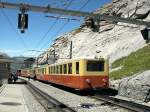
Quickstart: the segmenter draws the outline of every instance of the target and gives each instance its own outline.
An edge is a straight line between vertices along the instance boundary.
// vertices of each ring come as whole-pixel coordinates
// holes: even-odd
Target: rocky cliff
[[[53,47],[55,47],[57,59],[57,61],[63,61],[69,58],[69,54],[70,44],[71,40],[73,43],[73,57],[71,58],[77,58],[84,57],[93,58],[96,56],[110,57],[110,63],[111,63],[117,59],[128,55],[132,52],[137,50],[142,47],[146,45],[144,41],[140,32],[140,30],[144,28],[144,26],[140,26],[122,23],[115,23],[108,21],[102,21],[98,24],[100,25],[99,32],[94,32],[90,29],[86,27],[81,27],[83,28],[76,29],[70,32],[60,36],[54,41],[53,45],[54,46],[49,48],[49,50],[53,50]],[[150,11],[150,1],[148,0],[113,0],[113,2],[106,5],[99,9],[95,12],[93,13],[98,13],[102,14],[113,15],[122,17],[127,18],[132,18],[141,19],[145,21],[149,21],[150,19],[149,13]],[[41,59],[41,62],[46,61],[46,57],[44,53],[43,55],[42,53],[43,59]],[[51,61],[53,59],[52,55],[51,57]]]

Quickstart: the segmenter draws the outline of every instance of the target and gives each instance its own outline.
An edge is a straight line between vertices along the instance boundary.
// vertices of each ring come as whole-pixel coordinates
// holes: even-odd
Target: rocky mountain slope
[[[80,28],[60,36],[54,41],[53,45],[55,48],[57,57],[57,61],[63,61],[69,58],[69,54],[70,44],[71,40],[73,43],[73,57],[71,58],[78,58],[82,57],[91,58],[102,56],[108,58],[110,58],[110,63],[114,62],[115,60],[128,55],[132,52],[137,50],[142,47],[146,45],[144,41],[140,32],[140,30],[144,28],[144,26],[138,26],[129,24],[121,23],[112,24],[112,22],[108,21],[102,21],[98,24],[100,24],[99,32],[94,32],[90,29],[86,27]],[[131,17],[132,18],[141,19],[145,21],[149,21],[150,19],[149,13],[150,11],[150,1],[148,0],[113,0],[113,2],[106,5],[96,11],[95,13],[99,13],[103,14],[119,16],[127,18]],[[46,59],[46,54],[43,54],[39,57],[43,56],[43,59],[41,59],[42,64]],[[49,50],[53,51],[53,47],[50,47]],[[50,60],[52,60],[54,56],[51,56]]]

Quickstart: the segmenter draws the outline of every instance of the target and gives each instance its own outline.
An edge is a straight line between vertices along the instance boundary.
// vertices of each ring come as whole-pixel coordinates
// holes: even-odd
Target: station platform
[[[5,84],[1,87],[0,88],[0,112],[28,112],[28,109],[26,104],[24,100],[24,97],[22,91],[22,86],[24,85],[10,84]]]

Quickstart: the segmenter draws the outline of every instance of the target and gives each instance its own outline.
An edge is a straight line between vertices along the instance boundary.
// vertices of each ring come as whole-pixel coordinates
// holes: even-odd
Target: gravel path
[[[47,84],[42,83],[38,81],[36,81],[30,80],[30,84],[31,83],[35,86],[42,90],[43,91],[47,93],[54,98],[67,105],[70,107],[72,107],[79,112],[130,112],[130,111],[114,106],[107,104],[104,103],[96,100],[94,99],[92,99],[86,96],[81,96],[71,93],[55,88]],[[83,107],[82,104],[90,104],[89,108]]]

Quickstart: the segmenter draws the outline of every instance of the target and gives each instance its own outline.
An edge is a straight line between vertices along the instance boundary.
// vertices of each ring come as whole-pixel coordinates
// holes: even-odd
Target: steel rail
[[[32,94],[33,92],[33,95],[37,94],[39,96],[37,97],[41,97],[39,99],[44,107],[46,111],[50,111],[50,110],[58,112],[76,112],[76,110],[72,109],[74,108],[69,107],[63,103],[52,97],[38,88],[34,86],[34,85],[29,82],[27,82],[28,87],[27,87]]]
[[[150,27],[150,22],[143,21],[134,19],[126,18],[119,17],[115,16],[106,15],[102,14],[96,14],[88,12],[84,12],[72,10],[69,10],[57,8],[53,8],[49,6],[46,7],[42,6],[38,6],[26,4],[20,4],[12,3],[0,2],[0,8],[4,8],[13,9],[19,10],[23,9],[27,11],[39,12],[50,13],[55,13],[60,14],[73,16],[86,17],[88,16],[95,17],[99,20],[107,20],[116,22],[131,23],[129,24],[143,25],[149,27]]]
[[[95,95],[97,96],[92,96],[92,98],[99,100],[101,100],[105,102],[113,104],[123,108],[137,112],[150,112],[150,106],[148,106],[136,103],[137,102],[129,101],[125,100],[112,97],[104,95]]]

